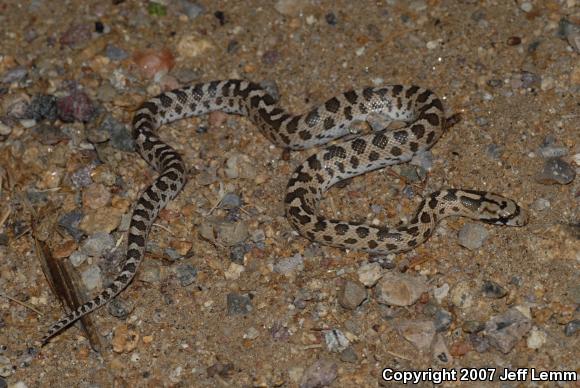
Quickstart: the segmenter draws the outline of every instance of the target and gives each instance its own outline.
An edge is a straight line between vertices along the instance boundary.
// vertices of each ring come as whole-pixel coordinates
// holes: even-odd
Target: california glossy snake
[[[217,111],[247,116],[269,140],[280,147],[296,150],[322,145],[347,134],[353,122],[367,119],[369,114],[379,114],[389,119],[409,123],[406,127],[394,130],[383,130],[324,148],[311,156],[295,170],[288,183],[285,204],[287,219],[301,235],[322,244],[377,253],[389,253],[410,250],[428,239],[439,220],[451,216],[463,216],[498,225],[523,226],[527,221],[526,213],[514,201],[499,195],[481,191],[448,189],[431,193],[422,201],[414,217],[407,224],[396,226],[379,226],[324,218],[317,214],[317,208],[324,192],[339,181],[390,165],[407,162],[418,152],[429,149],[445,131],[445,120],[442,102],[432,91],[415,86],[393,85],[349,91],[330,99],[323,104],[302,115],[292,115],[277,105],[275,99],[256,83],[240,80],[225,80],[198,84],[163,93],[145,102],[136,113],[133,120],[133,132],[138,152],[161,174],[141,195],[134,208],[129,229],[127,255],[121,271],[114,281],[97,296],[51,326],[42,340],[43,345],[51,337],[84,315],[104,305],[122,291],[131,282],[144,256],[146,242],[150,229],[160,210],[179,193],[185,183],[185,164],[177,152],[157,137],[154,131],[162,125],[181,119]]]

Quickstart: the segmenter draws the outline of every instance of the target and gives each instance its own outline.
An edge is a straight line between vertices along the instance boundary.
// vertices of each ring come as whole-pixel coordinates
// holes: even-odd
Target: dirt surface
[[[382,386],[383,367],[397,371],[488,368],[496,371],[494,387],[528,386],[528,382],[497,382],[502,370],[580,371],[579,200],[580,129],[580,6],[576,0],[520,1],[316,1],[312,0],[167,2],[126,1],[0,1],[0,292],[0,386],[212,386]],[[391,83],[415,84],[430,88],[444,99],[448,114],[462,113],[462,121],[450,129],[416,167],[394,167],[360,176],[328,193],[321,210],[336,217],[391,224],[408,219],[424,194],[442,187],[487,189],[517,200],[530,214],[529,224],[521,228],[498,227],[461,219],[443,221],[430,241],[407,253],[382,257],[319,246],[297,235],[285,219],[282,202],[289,174],[311,151],[286,153],[270,144],[247,119],[219,114],[182,121],[161,129],[161,136],[183,154],[190,171],[190,183],[159,217],[148,241],[148,255],[132,285],[118,297],[118,304],[92,314],[105,344],[99,355],[75,325],[41,349],[34,342],[64,312],[43,276],[34,239],[47,243],[54,256],[73,261],[92,295],[114,277],[123,258],[128,217],[133,203],[156,174],[130,147],[131,113],[148,97],[182,84],[225,78],[247,78],[279,91],[281,105],[296,113],[350,88]],[[390,291],[403,293],[406,307],[384,302]],[[448,386],[461,385],[459,374]],[[537,386],[555,386],[555,381],[545,381]],[[223,207],[225,194],[234,205]],[[375,281],[390,275],[392,283]]]

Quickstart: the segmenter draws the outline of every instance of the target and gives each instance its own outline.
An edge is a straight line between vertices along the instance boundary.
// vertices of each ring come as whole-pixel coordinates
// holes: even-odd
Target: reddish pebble
[[[222,112],[216,111],[215,112],[211,112],[208,116],[208,122],[210,129],[216,129],[223,125],[227,119],[228,115]]]
[[[157,74],[161,72],[166,73],[174,66],[175,62],[173,55],[169,49],[164,48],[160,50],[150,49],[138,52],[134,55],[134,61],[137,65],[144,76],[148,78],[153,78]]]
[[[57,101],[57,111],[59,119],[65,122],[75,122],[73,121],[87,122],[92,118],[95,112],[95,108],[87,95],[81,91],[75,90],[68,96],[61,98]]]
[[[521,38],[516,36],[513,36],[508,38],[507,43],[510,46],[515,46],[520,44],[521,42]]]
[[[450,349],[450,354],[455,357],[459,357],[464,355],[468,353],[471,349],[470,345],[466,342],[461,341],[453,344]]]

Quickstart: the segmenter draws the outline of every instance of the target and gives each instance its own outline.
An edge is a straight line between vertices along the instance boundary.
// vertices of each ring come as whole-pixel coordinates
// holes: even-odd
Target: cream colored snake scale
[[[441,100],[431,91],[417,86],[392,85],[348,91],[301,115],[293,115],[278,106],[274,98],[258,84],[243,80],[225,80],[197,84],[160,94],[144,103],[134,115],[133,132],[138,152],[161,174],[141,195],[134,208],[129,229],[126,259],[119,274],[112,283],[97,296],[51,326],[42,340],[43,345],[54,335],[81,317],[104,305],[122,291],[131,282],[142,260],[149,231],[160,210],[179,193],[185,183],[185,164],[177,152],[157,137],[155,130],[169,122],[214,111],[247,116],[269,140],[280,147],[295,150],[318,146],[348,134],[353,122],[367,119],[369,114],[379,114],[388,119],[406,122],[407,126],[401,129],[379,131],[322,149],[308,158],[294,171],[288,183],[285,204],[287,219],[302,236],[322,244],[377,253],[401,252],[414,248],[429,238],[439,220],[451,216],[463,216],[498,225],[523,226],[527,220],[525,213],[514,201],[499,195],[481,191],[451,189],[434,192],[425,197],[414,216],[407,224],[396,226],[379,226],[324,218],[316,213],[323,192],[339,181],[387,166],[409,161],[416,153],[428,149],[440,138],[446,127],[446,121]]]

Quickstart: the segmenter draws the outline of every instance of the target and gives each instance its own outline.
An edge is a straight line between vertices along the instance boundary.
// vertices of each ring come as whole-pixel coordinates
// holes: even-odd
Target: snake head
[[[480,220],[490,224],[521,227],[527,224],[528,220],[528,214],[522,207],[512,200],[506,198],[498,195],[493,195],[495,198],[491,201],[489,201],[491,194],[486,195],[488,201],[482,203],[484,208],[480,210],[481,214]]]

